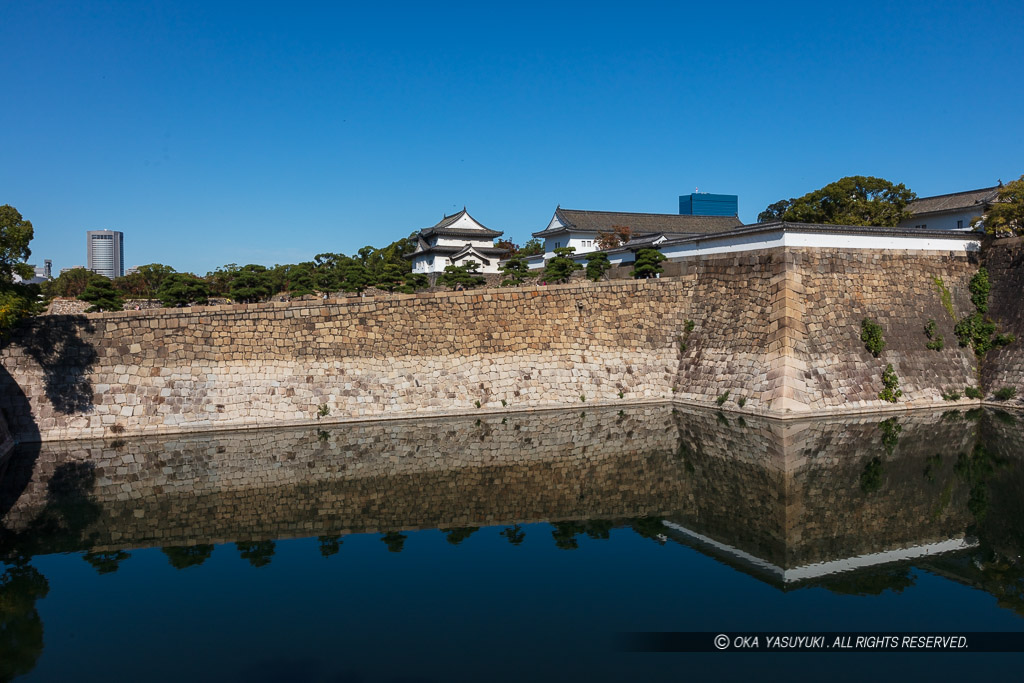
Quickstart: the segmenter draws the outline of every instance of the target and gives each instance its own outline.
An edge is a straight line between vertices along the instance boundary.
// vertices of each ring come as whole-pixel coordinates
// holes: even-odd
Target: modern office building
[[[124,275],[123,233],[118,231],[102,230],[87,231],[87,268],[91,271],[112,279]]]
[[[689,195],[679,196],[679,214],[684,215],[707,216],[738,216],[738,195],[728,195],[694,192]]]

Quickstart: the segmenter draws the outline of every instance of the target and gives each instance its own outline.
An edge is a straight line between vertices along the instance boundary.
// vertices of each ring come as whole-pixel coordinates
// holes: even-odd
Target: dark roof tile
[[[976,207],[982,210],[986,204],[990,203],[996,199],[1000,187],[990,187],[981,189],[920,198],[907,205],[907,209],[912,215],[968,209]]]
[[[634,236],[661,233],[707,234],[727,231],[743,225],[736,216],[706,216],[596,211],[564,209],[559,207],[555,214],[567,227],[586,231],[609,232],[614,228],[622,226],[628,227]],[[533,237],[543,237],[563,232],[562,228],[533,233]]]

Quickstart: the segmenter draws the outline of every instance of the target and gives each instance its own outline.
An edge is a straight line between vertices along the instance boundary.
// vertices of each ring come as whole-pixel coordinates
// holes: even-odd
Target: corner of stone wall
[[[768,410],[775,413],[809,412],[805,374],[808,368],[805,360],[807,329],[803,319],[805,311],[804,290],[801,274],[796,263],[796,254],[786,250],[777,261],[778,273],[770,280],[771,296],[769,307],[769,330],[765,355],[765,361],[768,367],[768,386],[763,398]]]

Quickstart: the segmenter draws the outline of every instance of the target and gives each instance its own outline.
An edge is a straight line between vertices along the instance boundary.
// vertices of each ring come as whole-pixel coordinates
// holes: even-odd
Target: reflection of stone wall
[[[82,535],[81,547],[104,548],[179,545],[422,528],[447,528],[549,521],[662,517],[784,568],[958,538],[975,522],[966,505],[972,483],[955,469],[958,454],[972,452],[979,424],[958,413],[946,418],[934,413],[895,417],[901,429],[887,445],[878,417],[786,422],[656,406],[597,409],[499,417],[364,423],[326,428],[322,438],[314,427],[40,445],[36,459],[11,457],[9,470],[0,480],[0,510],[10,510],[0,521],[12,534],[27,533],[49,504],[56,472],[89,470],[89,498],[101,510]],[[878,457],[876,482],[864,482],[865,468]],[[1001,435],[995,443],[1014,448],[1022,437]],[[1016,462],[1021,452],[1000,457]]]
[[[743,426],[735,419],[697,413],[679,418],[681,451],[689,461],[691,486],[698,494],[691,510],[672,517],[677,523],[785,569],[962,536],[971,520],[966,508],[968,486],[953,474],[958,454],[972,450],[976,435],[974,422],[943,419],[936,413],[894,417],[901,428],[891,453],[884,443],[879,417],[783,423],[745,417]],[[862,474],[876,456],[879,460],[878,489],[862,488]],[[941,456],[935,463],[928,460],[937,453]]]
[[[544,520],[635,517],[665,514],[686,504],[678,463],[674,457],[675,433],[668,408],[649,407],[615,411],[560,412],[483,420],[461,419],[369,423],[326,428],[323,440],[314,428],[241,432],[107,442],[91,441],[42,445],[30,481],[3,522],[11,530],[25,529],[46,505],[50,479],[63,464],[78,462],[90,464],[96,477],[91,499],[102,507],[102,517],[87,533],[97,533],[97,545],[166,545],[428,527],[476,526]]]
[[[892,362],[901,380],[904,406],[941,403],[941,388],[971,383],[975,368],[973,356],[949,342],[942,353],[925,350],[924,322],[933,317],[949,341],[952,328],[932,279],[939,274],[955,294],[958,311],[963,309],[971,267],[966,257],[943,252],[899,254],[851,250],[775,249],[694,259],[676,264],[679,277],[396,296],[391,298],[141,311],[38,319],[21,329],[0,352],[0,407],[6,409],[11,427],[21,439],[52,439],[312,423],[318,406],[327,404],[331,420],[475,411],[553,407],[605,401],[673,399],[708,405],[728,389],[730,409],[743,396],[746,411],[777,414],[889,407],[877,398],[884,363]],[[881,359],[872,359],[859,339],[861,318],[875,317],[886,330],[887,347]],[[685,320],[694,321],[694,332],[686,334]]]

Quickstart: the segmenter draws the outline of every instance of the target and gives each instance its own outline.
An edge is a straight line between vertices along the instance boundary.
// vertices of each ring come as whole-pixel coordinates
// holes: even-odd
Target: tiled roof
[[[443,254],[448,255],[460,253],[468,247],[472,246],[472,249],[483,255],[501,258],[509,253],[506,249],[494,247],[480,247],[468,245],[439,246],[429,247],[421,250],[419,249],[411,253],[405,254],[404,258],[410,259],[425,254]]]
[[[706,234],[728,231],[744,224],[735,216],[709,216],[593,211],[565,209],[558,207],[555,214],[567,228],[585,231],[610,232],[616,227],[627,226],[633,235],[640,235],[661,233]],[[534,237],[543,237],[564,232],[564,227],[532,233]]]
[[[433,226],[420,231],[420,236],[425,238],[434,235],[444,236],[490,238],[502,236],[502,232],[488,229],[473,218],[465,209],[451,216],[447,216]],[[447,227],[456,222],[464,216],[466,216],[475,223],[482,229],[455,229]]]
[[[968,209],[976,207],[982,211],[985,205],[995,200],[998,194],[999,186],[981,189],[920,198],[908,204],[907,209],[913,215]]]

